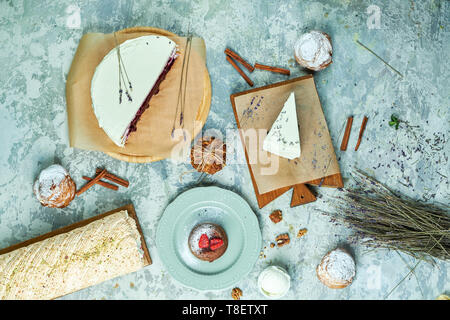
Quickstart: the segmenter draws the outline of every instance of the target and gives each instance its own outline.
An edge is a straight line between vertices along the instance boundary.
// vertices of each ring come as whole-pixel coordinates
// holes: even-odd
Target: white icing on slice
[[[295,94],[292,92],[283,107],[281,111],[271,128],[263,143],[263,150],[267,151],[280,156],[291,160],[300,156],[301,151],[297,115],[295,99]]]

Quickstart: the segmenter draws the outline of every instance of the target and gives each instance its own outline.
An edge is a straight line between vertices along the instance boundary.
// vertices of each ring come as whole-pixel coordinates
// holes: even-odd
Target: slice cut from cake
[[[296,107],[295,96],[294,92],[292,92],[283,107],[277,118],[273,124],[263,143],[263,150],[270,152],[277,155],[291,160],[300,156],[301,150]]]
[[[177,46],[175,42],[164,36],[149,35],[125,41],[118,47],[113,48],[103,59],[97,67],[91,82],[91,94],[93,109],[98,121],[99,125],[116,145],[123,147],[130,133],[136,130],[136,125],[142,114],[148,107],[148,103],[153,95],[158,94],[159,86],[172,66],[177,56]]]

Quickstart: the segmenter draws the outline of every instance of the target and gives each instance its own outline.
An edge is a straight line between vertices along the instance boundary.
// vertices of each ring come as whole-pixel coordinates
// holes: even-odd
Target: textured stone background
[[[195,185],[198,174],[186,174],[181,184],[178,176],[192,168],[188,164],[178,165],[165,161],[147,164],[134,164],[117,161],[101,153],[69,149],[65,99],[65,80],[79,40],[85,32],[108,32],[127,27],[143,25],[159,27],[184,35],[189,25],[194,34],[205,39],[207,48],[207,62],[212,81],[213,99],[206,128],[235,128],[235,123],[228,95],[248,88],[247,84],[225,61],[223,50],[228,45],[250,61],[290,67],[292,78],[306,73],[296,65],[292,54],[294,41],[305,30],[318,29],[328,32],[334,41],[334,63],[329,68],[315,75],[318,90],[336,151],[340,142],[338,138],[347,116],[353,114],[355,118],[348,152],[336,152],[347,184],[351,182],[349,174],[352,167],[364,169],[395,190],[425,201],[449,203],[449,66],[448,62],[450,1],[241,1],[104,1],[0,0],[0,84],[0,247],[5,247],[133,201],[155,264],[140,271],[64,297],[75,299],[205,299],[230,298],[230,290],[201,292],[183,287],[169,276],[160,261],[154,243],[156,225],[166,205],[182,190]],[[315,203],[288,209],[291,191],[258,211],[247,167],[233,164],[214,176],[210,183],[232,189],[248,200],[259,218],[265,246],[279,233],[290,231],[292,239],[299,228],[309,228],[306,236],[280,249],[265,249],[267,258],[259,260],[251,273],[236,285],[243,289],[245,299],[263,298],[256,289],[256,279],[261,269],[273,262],[285,265],[292,277],[292,288],[285,299],[382,299],[408,272],[415,261],[406,256],[382,250],[368,252],[362,247],[349,244],[357,260],[357,276],[352,285],[342,290],[332,290],[323,286],[315,277],[315,267],[326,252],[340,244],[346,244],[347,229],[332,225],[317,209],[327,209],[334,190],[315,189],[322,196]],[[132,187],[115,192],[96,186],[62,210],[42,208],[32,193],[32,183],[40,170],[53,163],[59,163],[66,167],[80,186],[82,174],[90,174],[95,166],[104,166],[121,176],[129,178]],[[439,262],[436,267],[422,263],[388,298],[431,299],[450,289],[449,263]],[[252,74],[256,87],[286,79],[281,75],[259,71]],[[355,42],[357,38],[388,61],[404,75],[403,80]],[[381,29],[368,29],[368,5],[377,5],[381,10]],[[363,115],[370,117],[359,152],[352,151]],[[415,127],[407,128],[402,124],[397,132],[387,125],[392,112]],[[285,220],[275,227],[268,218],[268,213],[277,208],[283,209]]]

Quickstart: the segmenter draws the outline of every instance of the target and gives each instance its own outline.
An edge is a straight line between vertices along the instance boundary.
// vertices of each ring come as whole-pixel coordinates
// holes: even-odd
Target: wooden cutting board
[[[147,266],[153,263],[152,262],[148,248],[146,244],[140,224],[134,208],[133,204],[129,204],[121,207],[92,217],[72,224],[52,231],[37,237],[21,242],[6,248],[0,250],[0,255],[2,255],[37,242],[39,242],[57,235],[62,234],[87,225],[97,220],[103,219],[105,217],[121,211],[126,210],[129,216],[135,220],[137,229],[140,234],[141,238],[141,248],[144,253],[144,258]]]
[[[145,266],[151,265],[152,261],[150,255],[139,221],[132,203],[121,207],[89,218],[64,227],[54,230],[50,232],[34,238],[21,242],[11,246],[0,250],[0,255],[2,255],[27,246],[44,240],[73,230],[87,225],[97,220],[103,219],[105,217],[121,211],[126,210],[131,218],[135,220],[138,231],[140,235],[141,244],[141,248],[144,256]],[[57,297],[53,299],[61,298]]]
[[[211,102],[211,95],[212,91],[211,86],[211,82],[207,69],[204,75],[204,89],[202,102],[198,109],[198,112],[195,120],[201,122],[202,126],[196,126],[191,139],[194,139],[196,135],[200,132],[202,128],[205,123],[209,113]],[[158,156],[138,156],[121,153],[109,152],[104,152],[114,158],[120,160],[128,162],[137,163],[145,163],[157,161],[164,159],[164,157]],[[131,27],[118,31],[119,34],[135,33],[139,32],[143,35],[152,34],[158,34],[164,36],[178,36],[173,33],[166,30],[152,27]]]
[[[322,187],[343,188],[343,183],[342,176],[340,173],[309,181],[303,184],[288,186],[268,192],[263,194],[259,193],[252,169],[249,163],[249,158],[241,132],[241,140],[244,150],[246,159],[259,208],[262,208],[272,201],[291,189],[293,189],[293,192],[290,206],[292,207],[316,201],[316,197],[306,184]],[[276,86],[283,85],[284,81],[278,83],[258,88],[249,90],[231,95],[230,98],[232,106],[238,129],[242,129],[239,120],[236,108],[235,99],[236,96],[252,92],[256,92],[259,90],[264,90]],[[311,77],[311,75],[303,77],[306,78]],[[291,82],[293,79],[287,81]]]

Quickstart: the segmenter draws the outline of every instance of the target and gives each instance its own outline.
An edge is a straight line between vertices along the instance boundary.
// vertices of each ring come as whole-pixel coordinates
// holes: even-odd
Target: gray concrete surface
[[[186,174],[180,184],[179,175],[192,169],[189,164],[177,165],[167,161],[145,164],[134,164],[118,161],[98,152],[69,148],[65,96],[65,80],[79,40],[85,32],[110,32],[127,27],[142,25],[160,27],[185,36],[189,24],[193,34],[204,38],[207,46],[207,62],[212,82],[213,95],[210,114],[205,127],[225,130],[236,126],[229,98],[229,94],[247,89],[247,84],[225,60],[223,49],[229,45],[250,61],[290,67],[292,78],[306,73],[294,61],[292,51],[294,41],[304,30],[319,29],[331,34],[334,47],[334,63],[327,69],[315,75],[318,91],[345,181],[349,186],[351,168],[362,168],[395,190],[423,201],[449,203],[449,54],[450,1],[444,1],[251,1],[140,1],[0,0],[0,7],[0,109],[0,244],[2,248],[133,201],[155,264],[138,272],[118,278],[64,297],[72,299],[230,299],[230,290],[202,292],[184,287],[171,278],[160,261],[154,243],[157,223],[166,205],[181,191],[195,185],[198,174]],[[272,263],[284,264],[292,276],[292,287],[285,299],[382,299],[404,277],[415,262],[412,258],[383,250],[369,251],[357,244],[348,244],[354,253],[357,264],[357,275],[352,285],[342,290],[331,290],[321,284],[315,276],[315,268],[326,251],[345,243],[349,230],[332,224],[316,210],[329,208],[334,189],[315,189],[321,197],[314,203],[294,208],[288,208],[291,192],[285,194],[262,210],[258,210],[246,165],[231,165],[207,182],[232,189],[247,199],[260,220],[266,257],[259,260],[250,274],[236,285],[243,290],[244,299],[263,299],[256,286],[257,276],[264,267]],[[32,192],[32,183],[40,170],[53,163],[59,163],[66,167],[79,186],[84,183],[80,176],[88,174],[97,166],[105,166],[113,172],[130,180],[132,187],[115,192],[99,187],[93,188],[62,210],[41,207]],[[433,299],[450,288],[449,264],[441,261],[434,267],[423,262],[388,298],[393,299]],[[289,231],[293,239],[297,229],[305,227],[310,231],[305,237],[279,249],[271,249],[267,246],[277,234]],[[348,152],[338,151],[340,133],[346,117],[352,114],[355,118]],[[254,71],[252,77],[256,87],[283,80],[286,76]],[[404,75],[400,77],[355,42],[356,38],[370,47]],[[359,152],[352,151],[363,115],[370,117]],[[276,226],[271,223],[267,214],[278,208],[283,210],[285,220]],[[387,125],[392,112],[411,125],[402,124],[397,131]],[[380,23],[376,26],[375,11],[367,11],[372,4],[380,9]]]

